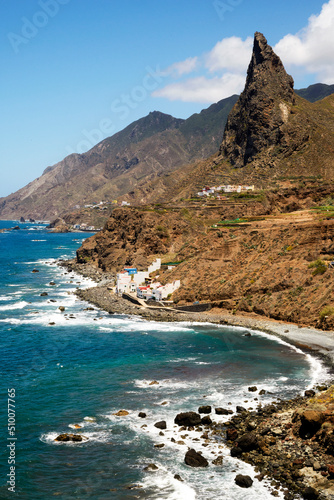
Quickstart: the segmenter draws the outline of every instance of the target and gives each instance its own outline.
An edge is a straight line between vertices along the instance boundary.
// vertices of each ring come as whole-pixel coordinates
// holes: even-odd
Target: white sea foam
[[[208,379],[197,381],[194,380],[190,381],[184,381],[172,379],[167,379],[157,380],[158,384],[151,384],[153,380],[144,380],[146,379],[140,380],[139,379],[133,381],[135,387],[141,388],[149,390],[166,390],[170,392],[182,389],[191,389],[191,388],[204,390],[207,385]]]
[[[196,500],[196,491],[189,485],[174,478],[174,475],[170,473],[167,469],[160,464],[158,464],[159,470],[153,473],[149,473],[141,483],[144,489],[150,489],[150,499],[154,500],[159,500],[163,498],[171,500]]]
[[[160,452],[163,456],[163,465],[158,460],[154,460],[159,469],[153,473],[146,473],[141,483],[143,487],[149,491],[149,497],[156,500],[169,499],[182,500],[190,498],[200,500],[206,500],[219,492],[223,481],[225,498],[232,498],[236,500],[245,500],[244,491],[235,485],[234,479],[237,473],[250,475],[254,481],[252,488],[246,499],[255,500],[259,498],[266,500],[272,499],[268,481],[259,482],[255,477],[255,472],[252,466],[230,456],[230,452],[222,441],[211,440],[206,442],[204,440],[198,441],[200,434],[195,431],[180,431],[180,428],[174,425],[175,412],[165,407],[153,410],[142,409],[149,415],[144,420],[146,427],[142,428],[143,420],[133,415],[128,418],[118,419],[122,425],[139,435],[144,435],[156,444],[164,444],[164,448]],[[184,455],[188,448],[193,448],[197,451],[201,451],[204,457],[210,462],[219,455],[223,456],[224,468],[215,467],[216,474],[203,475],[202,471],[197,471],[184,465]],[[167,428],[161,436],[160,431],[153,424],[162,419],[166,421]],[[180,473],[183,482],[178,482],[174,477],[174,473]],[[142,457],[143,467],[152,460]],[[281,491],[278,498],[283,498]],[[113,424],[116,417],[112,416]]]
[[[310,366],[310,371],[311,379],[310,383],[307,388],[311,388],[318,382],[324,381],[328,380],[329,376],[329,372],[327,368],[319,359],[314,356],[307,354],[297,347],[281,339],[257,330],[252,330],[252,332],[275,341],[280,344],[286,346],[305,357]],[[280,379],[283,380],[284,377]]]
[[[46,444],[61,445],[77,446],[86,445],[90,443],[95,442],[106,443],[111,442],[111,433],[110,429],[106,429],[86,432],[88,431],[79,432],[82,430],[78,428],[76,433],[82,435],[85,439],[85,436],[89,440],[84,440],[80,442],[74,442],[70,441],[62,442],[55,441],[57,436],[64,433],[64,431],[56,432],[53,431],[48,433],[42,434],[39,439]]]
[[[310,372],[312,376],[311,380],[307,388],[308,389],[312,388],[317,383],[326,381],[329,377],[329,372],[327,368],[317,359],[309,354],[306,354],[306,357],[310,365]]]
[[[192,361],[194,361],[198,359],[197,357],[189,357],[187,358],[176,358],[168,360],[168,363],[181,363]]]
[[[46,265],[55,264],[55,260],[51,258],[49,259],[39,259],[34,261],[20,262],[20,264],[31,265]]]
[[[0,307],[0,311],[13,310],[17,309],[21,309],[25,307],[28,303],[24,301],[19,301],[21,302],[18,302],[1,306]]]

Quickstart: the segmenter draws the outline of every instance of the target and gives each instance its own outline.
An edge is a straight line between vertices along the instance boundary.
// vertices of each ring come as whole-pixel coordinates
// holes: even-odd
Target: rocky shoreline
[[[316,388],[321,392],[307,391],[305,397],[300,396],[288,401],[280,401],[263,407],[259,406],[257,411],[248,411],[241,407],[226,423],[218,423],[208,420],[204,439],[223,440],[231,450],[232,455],[254,466],[259,480],[271,478],[272,494],[278,497],[280,488],[287,500],[298,498],[326,500],[334,500],[334,386]],[[192,313],[154,307],[149,308],[136,305],[112,293],[109,288],[114,282],[115,276],[102,272],[94,267],[78,264],[74,260],[59,263],[64,267],[97,281],[98,286],[75,292],[77,296],[112,314],[138,315],[146,319],[156,321],[170,321],[209,322],[219,324],[226,324],[264,331],[278,336],[308,352],[314,351],[332,365],[334,358],[334,332],[327,332],[274,321],[255,318],[250,315],[236,316],[226,311],[212,310],[208,312]]]
[[[283,401],[260,408],[255,412],[242,411],[234,416],[222,426],[218,426],[211,432],[226,435],[226,444],[231,448],[231,456],[238,457],[254,466],[257,473],[256,478],[260,480],[266,477],[272,478],[271,485],[278,490],[282,485],[284,489],[284,497],[288,500],[296,498],[300,495],[306,499],[315,499],[328,500],[334,498],[334,472],[333,403],[333,387],[318,387],[324,390],[316,395],[314,391],[305,391],[306,396],[287,401]],[[279,496],[273,492],[273,496]]]

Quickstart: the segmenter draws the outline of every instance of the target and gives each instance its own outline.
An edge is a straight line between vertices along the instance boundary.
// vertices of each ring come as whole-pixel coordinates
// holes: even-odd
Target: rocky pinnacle
[[[255,32],[252,57],[248,68],[245,88],[229,116],[220,149],[220,153],[226,156],[234,167],[242,167],[246,165],[265,149],[273,148],[279,144],[283,134],[282,128],[288,122],[291,108],[294,103],[293,79],[286,72],[280,59],[268,44],[266,39],[261,33]]]

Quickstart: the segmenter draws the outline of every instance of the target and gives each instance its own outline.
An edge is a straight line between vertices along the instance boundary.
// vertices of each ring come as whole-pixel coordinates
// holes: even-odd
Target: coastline
[[[147,320],[158,321],[177,322],[181,321],[223,324],[242,327],[261,331],[278,337],[307,352],[312,352],[326,358],[328,363],[334,368],[334,330],[322,330],[303,325],[281,321],[258,315],[254,313],[241,312],[233,315],[229,310],[216,308],[203,312],[187,312],[179,310],[153,306],[149,307],[144,307],[136,305],[123,298],[111,293],[109,286],[114,280],[115,276],[109,273],[105,273],[95,267],[77,263],[73,260],[59,262],[61,266],[89,278],[98,283],[96,287],[76,291],[77,296],[112,314],[127,314],[140,316]]]
[[[334,368],[334,331],[324,331],[313,328],[266,318],[250,313],[245,313],[234,315],[227,310],[220,309],[218,313],[216,309],[204,312],[186,312],[169,309],[165,309],[154,307],[142,307],[131,303],[127,300],[117,296],[111,293],[107,286],[99,285],[97,287],[77,291],[77,296],[112,314],[118,314],[135,315],[151,321],[174,322],[195,322],[219,324],[224,324],[232,326],[242,327],[253,330],[258,330],[277,337],[301,349],[305,352],[317,354],[326,359],[327,363]]]
[[[213,422],[205,427],[207,438],[213,440],[223,440],[231,451],[231,456],[237,456],[244,462],[251,464],[259,480],[270,477],[273,486],[272,495],[277,497],[279,490],[285,499],[304,498],[327,500],[334,499],[334,444],[329,444],[329,434],[334,432],[334,395],[331,387],[323,386],[316,389],[322,391],[317,396],[313,390],[309,395],[298,396],[291,400],[274,402],[251,412],[246,410],[240,413],[235,413],[227,422],[220,424]],[[109,288],[113,277],[94,269],[90,270],[86,267],[84,274],[98,283],[96,287],[76,291],[77,296],[112,314],[135,315],[150,321],[166,322],[184,322],[222,324],[260,331],[277,337],[297,347],[306,353],[319,356],[328,367],[333,368],[334,354],[334,332],[319,330],[291,323],[287,323],[247,313],[235,315],[226,310],[214,309],[204,312],[185,312],[154,307],[144,307],[136,305],[112,293]],[[312,412],[314,419],[319,418],[314,428],[316,432],[306,438],[300,434],[303,424],[303,415]],[[240,443],[247,436],[253,438],[255,445],[241,450]],[[81,270],[73,263],[60,264],[82,275]]]

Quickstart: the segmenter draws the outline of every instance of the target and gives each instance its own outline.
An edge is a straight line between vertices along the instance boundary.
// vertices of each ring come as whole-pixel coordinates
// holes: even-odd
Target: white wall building
[[[160,269],[161,267],[161,260],[162,259],[158,258],[148,267],[148,273],[151,273],[155,271]]]
[[[146,300],[153,298],[158,301],[165,299],[170,294],[174,292],[180,285],[180,281],[178,280],[162,286],[160,283],[152,283],[149,285],[145,285],[145,280],[149,278],[149,274],[161,268],[161,259],[157,259],[148,267],[148,271],[140,271],[136,273],[130,273],[125,270],[117,274],[116,287],[116,292],[117,294],[137,292],[137,297]]]
[[[152,290],[152,293],[153,299],[154,297],[156,301],[160,301],[167,298],[167,297],[180,287],[180,280],[176,280],[172,283],[169,283],[165,285],[161,285],[157,287]]]
[[[122,271],[122,272],[117,274],[116,289],[117,294],[136,292],[136,283],[132,280],[132,276],[127,273],[126,271]]]

